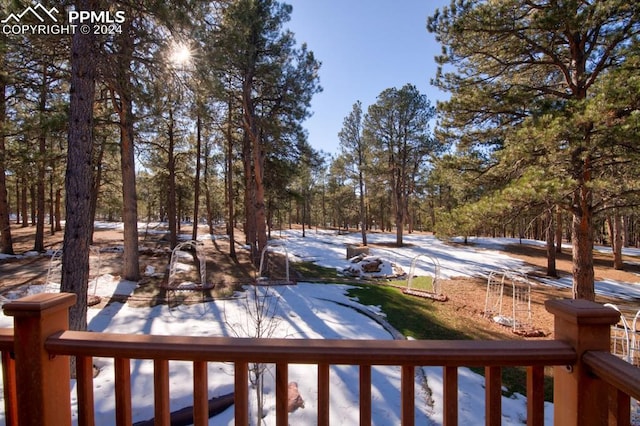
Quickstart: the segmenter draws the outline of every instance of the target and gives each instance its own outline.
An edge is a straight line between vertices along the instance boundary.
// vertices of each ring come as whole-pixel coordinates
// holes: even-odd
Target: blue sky
[[[298,44],[305,42],[322,65],[320,72],[320,82],[324,92],[315,95],[311,107],[314,115],[303,124],[309,135],[309,141],[314,148],[334,154],[339,151],[338,133],[342,127],[343,120],[357,100],[361,101],[364,109],[375,102],[377,95],[385,89],[412,83],[435,104],[437,100],[447,99],[447,95],[430,85],[430,80],[436,73],[435,55],[441,51],[441,47],[426,29],[426,19],[437,9],[450,4],[450,0],[284,0],[293,7],[290,21],[285,25],[294,32]]]

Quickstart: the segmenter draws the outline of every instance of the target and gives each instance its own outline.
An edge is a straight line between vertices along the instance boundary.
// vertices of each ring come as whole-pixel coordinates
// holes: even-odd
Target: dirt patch
[[[208,280],[213,280],[216,288],[203,294],[199,292],[181,292],[174,295],[174,301],[184,303],[198,302],[206,298],[225,297],[244,284],[254,282],[256,273],[245,250],[237,250],[237,259],[232,259],[229,254],[230,246],[228,238],[224,234],[224,229],[216,229],[213,239],[205,239],[206,268]],[[147,306],[167,302],[171,296],[162,288],[168,277],[168,267],[171,256],[171,252],[166,229],[161,226],[140,229],[139,254],[141,278],[133,296],[128,302],[135,306]],[[45,284],[51,252],[62,247],[63,231],[51,235],[48,231],[45,236],[45,247],[50,252],[41,254],[28,252],[33,248],[35,227],[12,226],[12,233],[15,253],[30,253],[24,256],[0,261],[0,294],[17,287],[29,284]],[[110,274],[116,277],[121,276],[123,235],[121,229],[105,228],[95,228],[93,244],[100,252],[100,274]],[[191,234],[191,228],[183,228],[179,231],[183,234]],[[208,229],[201,229],[200,235],[208,233]],[[147,271],[155,271],[151,275]]]
[[[572,298],[571,289],[548,286],[535,281],[535,277],[546,277],[547,258],[545,248],[538,246],[526,244],[511,244],[501,251],[512,257],[520,259],[528,266],[533,268],[531,296],[531,308],[534,327],[542,331],[546,337],[551,337],[553,330],[553,316],[547,312],[544,306],[545,301],[551,299]],[[494,323],[484,317],[486,294],[487,280],[478,278],[456,278],[442,281],[443,290],[449,298],[451,309],[470,319],[484,319],[498,332],[508,338],[511,333],[508,328]],[[638,258],[626,258],[625,271],[615,270],[612,266],[613,262],[612,255],[600,253],[594,253],[594,272],[597,280],[603,280],[607,279],[626,282],[630,285],[638,285],[640,269]],[[639,306],[637,302],[632,302],[596,295],[596,303],[613,303],[619,306],[622,311],[635,314]],[[556,262],[557,271],[560,277],[570,276],[572,268],[571,254],[566,252],[558,254]],[[511,300],[506,294],[505,306],[510,306]]]
[[[491,331],[492,335],[485,338],[516,338],[511,327],[498,324],[491,319],[494,315],[485,316],[485,308],[487,280],[480,278],[453,278],[441,282],[443,292],[449,299],[445,302],[433,302],[443,304],[439,309],[447,311],[449,316],[456,316],[475,323],[477,327]],[[531,316],[532,320],[531,327],[527,327],[528,337],[543,337],[550,338],[553,331],[553,316],[544,308],[545,300],[572,297],[569,290],[533,284],[531,291]],[[503,299],[503,315],[510,316],[512,303],[510,295],[506,290]]]
[[[594,252],[594,267],[595,279],[598,281],[607,279],[632,283],[637,283],[640,279],[640,259],[635,258],[633,262],[625,261],[624,270],[616,270],[612,268],[613,262],[612,255],[596,252]],[[542,274],[546,274],[546,267],[547,263],[546,250],[544,247],[527,244],[512,244],[504,249],[510,256],[521,259],[529,264],[537,267]],[[556,267],[560,276],[567,276],[571,275],[572,267],[571,253],[565,250],[561,253],[557,254]]]

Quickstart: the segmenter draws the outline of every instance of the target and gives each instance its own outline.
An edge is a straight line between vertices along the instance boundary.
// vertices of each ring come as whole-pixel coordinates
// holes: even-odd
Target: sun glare
[[[192,55],[190,49],[188,45],[183,43],[177,43],[172,46],[170,53],[169,58],[171,62],[177,65],[185,65],[190,63]]]

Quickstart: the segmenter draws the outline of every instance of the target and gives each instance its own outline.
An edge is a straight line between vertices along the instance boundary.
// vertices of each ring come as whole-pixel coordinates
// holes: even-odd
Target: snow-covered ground
[[[435,258],[440,266],[440,277],[445,278],[465,276],[474,277],[486,277],[492,271],[513,271],[527,273],[529,269],[521,260],[512,258],[498,251],[510,244],[545,244],[539,241],[504,238],[470,238],[468,246],[446,244],[435,237],[421,234],[412,234],[403,236],[405,246],[401,248],[371,249],[369,254],[387,259],[403,268],[406,272],[410,271],[412,260],[418,256],[423,258],[418,264],[415,274],[434,273],[434,267],[430,259]],[[335,232],[313,230],[307,232],[304,239],[298,231],[284,231],[281,236],[286,238],[288,252],[301,260],[313,261],[322,266],[333,267],[343,269],[349,266],[345,258],[347,244],[358,245],[361,241],[361,234],[351,234],[336,236]],[[597,294],[612,296],[628,300],[640,300],[640,275],[635,285],[609,280],[596,281],[595,288]],[[395,235],[376,233],[367,235],[368,243],[394,243]],[[547,279],[543,282],[552,286],[571,288],[572,284],[571,276],[558,279]],[[625,248],[622,254],[640,258],[640,248]],[[610,253],[610,248],[599,246],[595,250]]]
[[[378,309],[362,305],[347,296],[348,286],[300,283],[294,286],[254,287],[229,299],[170,309],[165,305],[148,308],[133,308],[121,303],[113,303],[102,309],[89,308],[88,321],[90,330],[121,333],[205,336],[244,336],[257,337],[258,333],[247,315],[255,305],[250,303],[256,290],[259,296],[267,296],[274,315],[269,315],[274,328],[261,337],[371,339],[393,339],[392,334],[370,315],[377,315],[383,320],[383,315]],[[475,239],[472,247],[450,246],[426,235],[406,235],[406,248],[373,249],[371,254],[397,264],[409,273],[412,260],[421,254],[425,261],[419,264],[417,273],[433,273],[431,258],[439,260],[441,277],[464,276],[486,276],[490,271],[501,270],[527,271],[522,262],[497,252],[501,245],[513,242],[505,239]],[[305,260],[341,270],[353,265],[345,257],[347,244],[359,244],[359,234],[339,235],[335,233],[311,230],[304,239],[298,231],[281,232],[292,261]],[[358,368],[349,366],[334,366],[331,370],[331,425],[350,425],[358,423]],[[375,367],[372,376],[373,420],[375,425],[396,425],[400,423],[400,372],[398,367]],[[442,368],[424,368],[416,377],[416,424],[442,424]],[[484,378],[462,367],[459,372],[459,424],[482,424],[484,416]],[[300,425],[314,424],[316,420],[317,373],[314,366],[291,365],[288,380],[297,382],[306,407],[290,414],[290,423]],[[132,361],[133,422],[153,418],[153,365],[146,361]],[[114,425],[114,379],[112,359],[95,359],[101,372],[94,381],[97,425]],[[191,405],[191,367],[189,363],[172,362],[170,375],[171,409],[176,410]],[[226,394],[233,391],[233,366],[226,364],[209,364],[209,383],[210,397]],[[523,424],[526,417],[526,399],[520,395],[502,398],[503,425]],[[131,294],[137,285],[105,274],[97,284],[96,294],[107,297],[116,294]],[[597,292],[640,299],[640,276],[637,285],[609,282],[596,282]],[[274,370],[268,369],[266,375],[266,424],[274,424]],[[211,419],[210,424],[222,425],[233,424],[233,407]],[[393,242],[391,235],[373,234],[369,236],[371,242]],[[552,404],[545,404],[545,424],[553,424]],[[0,314],[0,327],[10,327],[13,319]],[[570,279],[549,281],[553,285],[571,285]],[[370,310],[369,315],[361,314],[362,310]]]

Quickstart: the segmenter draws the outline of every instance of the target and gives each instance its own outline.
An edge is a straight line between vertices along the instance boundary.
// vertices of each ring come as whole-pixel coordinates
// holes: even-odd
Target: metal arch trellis
[[[60,291],[60,287],[62,280],[62,267],[63,251],[61,248],[55,250],[52,254],[50,259],[45,282],[45,292],[56,292]],[[100,297],[96,295],[98,282],[101,275],[101,252],[98,246],[90,246],[89,267],[89,286],[92,282],[92,291],[88,295],[88,304],[93,305],[100,302]]]
[[[45,285],[45,292],[50,292],[48,293],[59,291],[59,287],[61,283],[62,273],[62,259],[63,253],[62,249],[56,249],[52,254],[49,263]]]
[[[484,316],[488,318],[492,318],[497,315],[501,315],[504,289],[504,274],[497,271],[491,271],[488,276],[487,283],[485,301]]]
[[[446,301],[447,297],[442,290],[442,284],[440,278],[440,264],[437,258],[426,254],[421,254],[414,257],[412,260],[408,276],[407,277],[407,287],[402,289],[403,293],[415,296],[432,299],[440,301]],[[422,289],[416,288],[412,286],[413,280],[416,275],[416,267],[419,260],[424,258],[429,260],[433,265],[434,271],[431,283],[431,288]]]
[[[172,252],[169,268],[169,274],[167,282],[167,287],[173,289],[180,290],[199,289],[207,285],[206,264],[206,257],[203,251],[204,246],[200,241],[190,240],[181,243],[175,246]],[[180,262],[181,258],[187,253],[192,259],[194,252],[198,265],[198,273],[199,282],[176,283],[179,276],[179,267],[184,264]]]
[[[171,296],[179,292],[184,291],[201,292],[203,303],[205,298],[205,291],[214,289],[215,283],[207,281],[206,262],[206,256],[203,243],[195,240],[190,240],[178,244],[173,248],[169,266],[169,272],[166,284],[163,286],[166,290],[166,303],[171,306]],[[197,266],[197,274],[193,274],[192,267],[195,262]],[[187,256],[190,262],[182,262]],[[180,281],[181,276],[186,280]]]
[[[90,280],[92,275],[93,275],[92,281],[93,281],[93,289],[92,294],[88,295],[88,304],[93,305],[98,304],[101,300],[100,296],[96,294],[97,292],[98,282],[101,276],[102,261],[100,248],[96,246],[90,246],[90,269],[95,271],[94,275],[90,273]]]
[[[616,324],[612,325],[611,330],[611,352],[615,355],[636,366],[640,366],[640,330],[637,328],[640,327],[640,310],[637,311],[632,320],[627,320],[623,312],[615,304],[607,303],[606,306],[616,310],[620,315],[620,321]]]
[[[606,303],[604,306],[614,309],[620,314],[620,322],[611,326],[611,353],[623,359],[628,362],[631,362],[630,341],[631,343],[630,329],[629,325],[624,315],[617,306],[611,303]]]
[[[513,331],[516,333],[527,333],[531,331],[533,326],[532,322],[531,299],[531,284],[527,276],[522,273],[517,273],[511,276],[512,286],[512,297],[513,327]]]
[[[262,249],[258,274],[256,280],[256,284],[261,285],[287,285],[294,284],[294,281],[290,278],[289,257],[286,243],[282,241],[271,241]],[[278,265],[268,255],[269,252],[274,252],[279,249],[284,252],[284,268],[285,270],[284,277],[276,277],[273,275],[273,271],[278,269]]]
[[[611,341],[610,346],[611,353],[631,364],[640,367],[640,336],[637,336],[640,332],[638,328],[640,325],[640,310],[637,311],[630,325],[623,313],[616,305],[607,302],[606,306],[616,310],[620,315],[620,322],[611,326],[610,337]],[[640,406],[638,400],[632,399],[631,404],[632,419],[636,416],[640,415]]]

